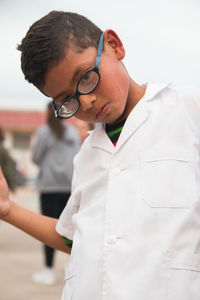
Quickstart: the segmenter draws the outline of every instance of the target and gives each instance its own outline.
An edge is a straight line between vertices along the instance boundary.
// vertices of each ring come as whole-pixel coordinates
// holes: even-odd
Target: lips
[[[100,119],[104,117],[108,111],[109,107],[109,105],[107,102],[100,110],[96,115],[96,119]]]

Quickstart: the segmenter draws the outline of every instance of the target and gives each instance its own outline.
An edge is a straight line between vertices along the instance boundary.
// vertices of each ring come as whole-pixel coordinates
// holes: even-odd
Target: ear
[[[118,60],[122,60],[125,56],[125,50],[123,45],[120,39],[116,33],[113,30],[109,29],[104,32],[104,45],[110,47],[112,51],[114,51],[115,54]]]

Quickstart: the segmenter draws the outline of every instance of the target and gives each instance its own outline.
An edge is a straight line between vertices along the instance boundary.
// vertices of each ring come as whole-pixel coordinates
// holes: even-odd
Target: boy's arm
[[[5,180],[0,169],[0,218],[5,221],[18,228],[37,239],[45,244],[62,251],[66,252],[70,254],[71,249],[66,245],[60,235],[56,232],[55,228],[57,221],[57,219],[52,218],[37,214],[24,208],[20,206],[16,203],[10,200],[8,194],[8,188]]]

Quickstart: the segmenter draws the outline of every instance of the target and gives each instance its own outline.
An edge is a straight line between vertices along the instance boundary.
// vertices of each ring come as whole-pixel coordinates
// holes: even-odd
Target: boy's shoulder
[[[180,85],[170,84],[169,87],[175,90],[180,98],[180,96],[183,100],[188,101],[188,99],[200,99],[200,87],[192,85]]]
[[[199,136],[200,132],[200,87],[190,86],[177,86],[176,89],[177,97],[179,105],[182,107],[185,116],[190,122],[192,124],[195,131]]]

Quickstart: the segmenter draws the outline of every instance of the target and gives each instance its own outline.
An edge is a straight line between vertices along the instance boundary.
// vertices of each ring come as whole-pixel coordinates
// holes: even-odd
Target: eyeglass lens
[[[76,113],[79,108],[79,102],[76,98],[72,98],[70,99],[68,100],[70,101],[67,101],[62,105],[58,111],[58,115],[61,117],[67,118],[71,116],[75,113]]]
[[[82,76],[78,85],[78,92],[82,94],[86,94],[91,92],[97,85],[99,81],[99,76],[97,72],[91,70],[89,71],[88,71]]]

